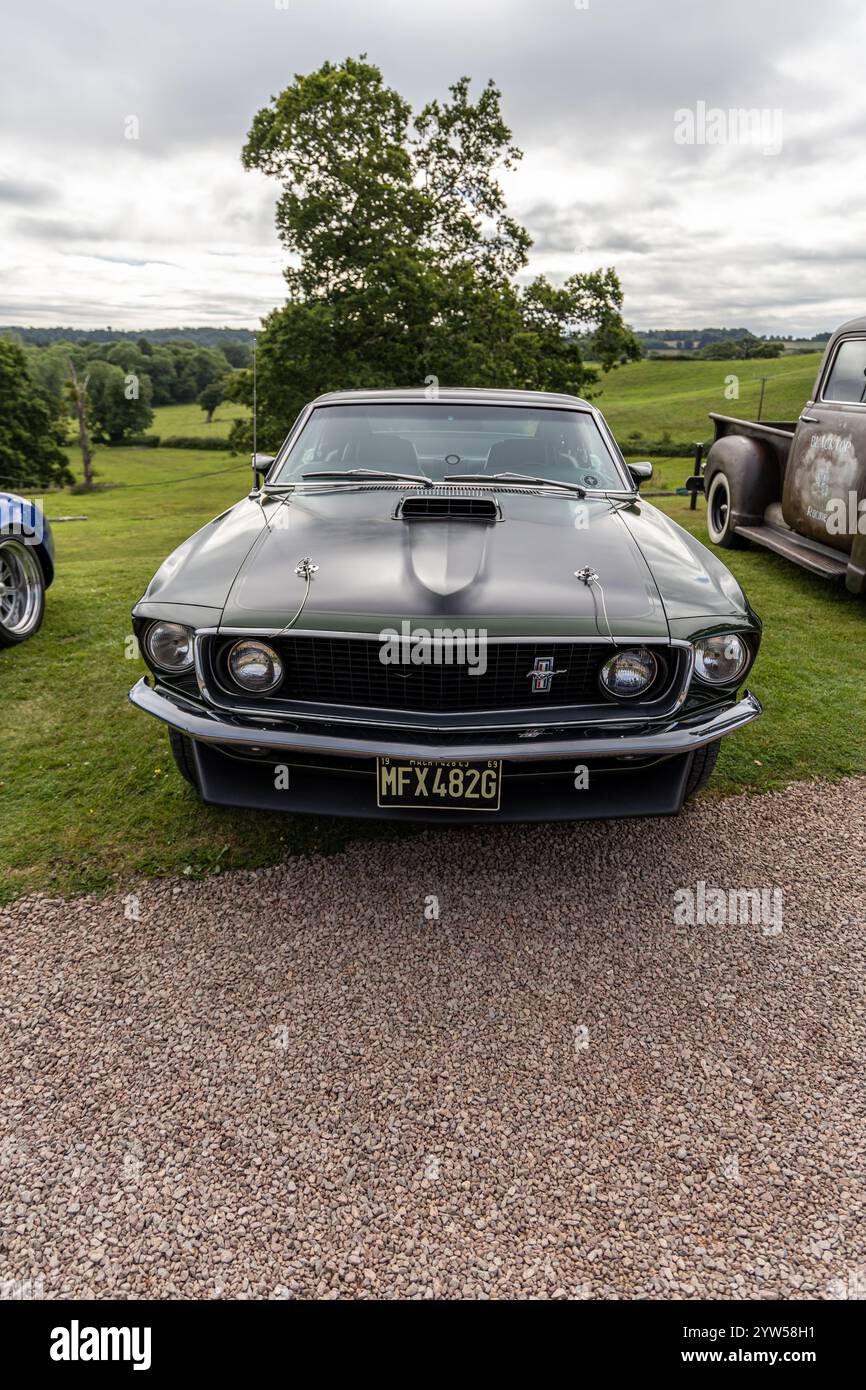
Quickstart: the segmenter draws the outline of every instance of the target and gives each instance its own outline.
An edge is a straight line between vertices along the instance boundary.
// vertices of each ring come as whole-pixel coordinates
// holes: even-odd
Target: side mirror
[[[641,482],[651,479],[653,475],[653,464],[647,460],[633,463],[627,465],[629,472],[636,487],[639,490]]]
[[[275,456],[256,452],[251,457],[251,465],[254,481],[254,488],[260,488],[270,467],[275,460]]]

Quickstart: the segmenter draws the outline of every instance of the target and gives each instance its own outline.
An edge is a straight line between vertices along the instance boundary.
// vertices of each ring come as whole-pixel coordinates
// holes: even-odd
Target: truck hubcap
[[[729,513],[729,497],[727,484],[725,478],[721,477],[719,481],[713,488],[712,504],[710,509],[713,529],[716,534],[720,535],[725,531]]]

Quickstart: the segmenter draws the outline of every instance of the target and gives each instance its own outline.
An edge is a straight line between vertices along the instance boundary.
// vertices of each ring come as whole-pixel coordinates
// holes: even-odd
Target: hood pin
[[[595,590],[597,587],[601,600],[603,615],[608,637],[611,644],[616,645],[616,640],[613,635],[606,608],[604,590],[597,572],[588,565],[574,572],[574,576],[591,590],[596,616],[596,621],[598,625],[598,611],[595,594]]]

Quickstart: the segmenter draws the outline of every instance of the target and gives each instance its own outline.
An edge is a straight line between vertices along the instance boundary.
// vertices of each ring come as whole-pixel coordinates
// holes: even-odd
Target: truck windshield
[[[631,491],[630,481],[618,465],[592,415],[586,410],[533,407],[432,403],[323,405],[315,409],[272,480],[279,485],[303,481],[306,474],[364,468],[395,475],[425,477],[435,483],[452,474],[492,475],[518,473],[591,490]]]

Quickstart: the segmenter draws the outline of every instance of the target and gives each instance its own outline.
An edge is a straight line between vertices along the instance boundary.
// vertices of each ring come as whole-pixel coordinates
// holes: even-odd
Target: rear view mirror
[[[267,454],[256,452],[251,457],[251,464],[254,480],[254,486],[257,488],[261,486],[271,465],[273,464],[275,457]]]
[[[638,491],[642,481],[647,481],[653,477],[653,464],[647,460],[633,463],[627,465],[631,476]]]

